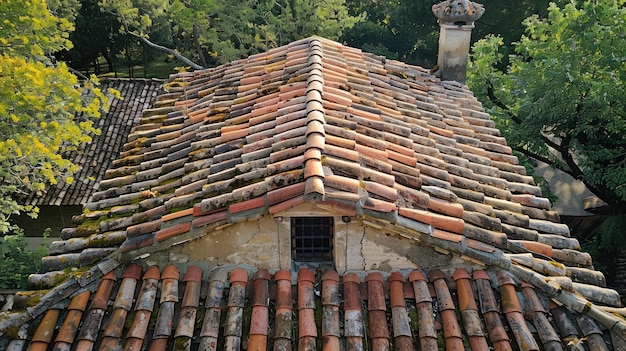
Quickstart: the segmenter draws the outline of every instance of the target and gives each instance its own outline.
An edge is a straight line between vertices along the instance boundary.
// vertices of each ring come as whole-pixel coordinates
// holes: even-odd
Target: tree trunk
[[[201,46],[200,46],[198,38],[198,30],[196,25],[194,23],[193,28],[194,45],[195,47],[198,55],[202,66],[207,67],[208,65]]]
[[[110,56],[106,48],[103,48],[101,52],[101,54],[107,63],[109,72],[114,72],[114,65]],[[116,73],[115,76],[117,77]]]

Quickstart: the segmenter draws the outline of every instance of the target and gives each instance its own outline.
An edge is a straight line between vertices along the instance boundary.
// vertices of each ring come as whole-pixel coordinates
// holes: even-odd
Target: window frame
[[[291,217],[290,223],[291,233],[291,258],[293,262],[312,263],[333,263],[335,251],[335,219],[331,216],[325,217]]]

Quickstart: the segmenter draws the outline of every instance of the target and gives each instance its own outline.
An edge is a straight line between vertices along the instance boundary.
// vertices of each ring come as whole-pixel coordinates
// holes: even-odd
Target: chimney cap
[[[485,10],[482,4],[481,4],[466,0],[448,0],[432,6],[432,10],[434,14],[441,22],[452,23],[465,22],[469,24],[477,20],[484,14]]]

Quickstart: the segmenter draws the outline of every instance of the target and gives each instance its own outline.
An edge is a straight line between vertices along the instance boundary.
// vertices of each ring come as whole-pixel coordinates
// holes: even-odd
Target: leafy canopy
[[[500,49],[503,44],[501,37],[489,36],[474,45],[467,83],[490,110],[511,146],[525,155],[551,164],[585,183],[587,187],[619,213],[626,211],[626,121],[626,15],[625,0],[588,0],[580,3],[571,2],[562,7],[550,4],[545,20],[533,15],[524,21],[525,34],[516,46],[505,73],[495,67],[503,58]]]
[[[117,15],[122,25],[121,30],[142,39],[144,43],[153,48],[169,53],[194,68],[208,67],[229,62],[277,47],[308,36],[319,35],[337,41],[343,32],[362,19],[361,15],[349,15],[345,0],[244,0],[240,1],[220,0],[101,0],[100,5],[103,10]]]
[[[82,143],[90,141],[90,135],[98,132],[90,118],[99,117],[101,107],[108,104],[108,97],[96,87],[96,79],[81,84],[64,63],[54,63],[50,58],[50,53],[72,47],[68,37],[73,25],[66,19],[52,16],[44,0],[2,0],[0,4],[0,12],[4,17],[0,30],[0,235],[12,230],[8,220],[10,216],[24,211],[34,216],[37,208],[21,204],[17,200],[20,195],[34,191],[42,191],[48,183],[63,181],[72,182],[72,175],[77,167],[60,155],[71,148],[76,148]],[[78,114],[85,117],[77,118]]]

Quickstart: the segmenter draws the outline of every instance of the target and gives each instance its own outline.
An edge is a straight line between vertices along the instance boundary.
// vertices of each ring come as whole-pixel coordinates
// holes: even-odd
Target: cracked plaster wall
[[[421,246],[417,242],[401,237],[397,235],[388,233],[384,229],[379,229],[371,227],[364,227],[362,239],[362,254],[364,266],[359,269],[372,270],[391,271],[397,269],[410,268],[414,269],[423,268],[430,270],[448,266],[452,264],[452,256],[439,253],[429,247]]]
[[[158,256],[154,254],[150,259],[158,263],[168,262],[179,265],[197,264],[203,267],[211,268],[226,264],[249,265],[268,270],[291,269],[290,217],[284,216],[277,222],[272,216],[266,216],[259,219],[237,223],[207,234],[202,237],[174,247]],[[335,238],[334,243],[335,269],[341,273],[350,270],[374,270],[389,271],[410,268],[424,268],[428,270],[448,266],[455,263],[450,255],[442,254],[413,240],[385,232],[384,228],[379,229],[363,225],[361,221],[354,218],[349,224],[343,223],[341,217],[335,217]],[[304,214],[298,213],[289,213],[293,216]]]

